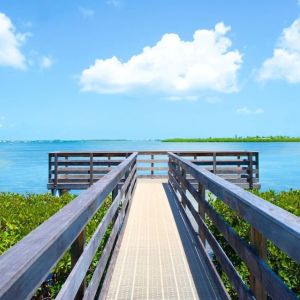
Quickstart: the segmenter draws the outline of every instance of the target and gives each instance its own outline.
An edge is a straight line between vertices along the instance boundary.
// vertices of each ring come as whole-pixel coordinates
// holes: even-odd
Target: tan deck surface
[[[107,299],[221,299],[216,292],[212,281],[195,248],[183,221],[176,207],[175,198],[168,189],[168,185],[161,180],[153,179],[139,179],[130,210],[128,220],[106,296]]]

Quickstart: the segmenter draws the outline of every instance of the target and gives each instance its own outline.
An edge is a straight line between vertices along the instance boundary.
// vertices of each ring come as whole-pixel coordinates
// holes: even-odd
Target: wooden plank
[[[76,239],[71,246],[71,251],[70,249],[71,255],[71,263],[72,269],[76,269],[75,266],[78,261],[84,250],[85,244],[85,230],[83,230]],[[72,298],[79,300],[83,297],[86,286],[86,281],[84,276],[80,281],[78,286]]]
[[[90,157],[90,154],[93,153],[93,156],[96,157],[105,157],[109,156],[114,157],[125,157],[134,153],[137,151],[130,152],[114,151],[108,151],[110,152],[104,151],[74,151],[66,152],[63,151],[59,152],[50,152],[49,154],[54,156],[56,155],[59,157]]]
[[[163,175],[162,174],[158,175],[158,174],[153,175],[149,174],[148,175],[146,174],[140,174],[139,173],[138,178],[153,178],[160,179],[158,178],[164,179],[162,178],[167,178],[167,173]]]
[[[266,238],[270,240],[282,250],[299,263],[300,263],[300,251],[296,250],[300,247],[300,218],[256,196],[225,180],[220,177],[213,174],[202,168],[198,167],[174,154],[170,153],[171,158],[176,160],[178,164],[186,168],[187,172],[200,182],[215,195],[218,197],[238,213],[243,218],[263,234]]]
[[[185,182],[186,186],[188,190],[198,203],[201,202],[205,212],[213,222],[213,223],[234,250],[239,256],[246,264],[254,276],[260,279],[263,285],[270,295],[276,299],[295,299],[295,295],[288,288],[283,282],[269,267],[260,257],[258,257],[251,247],[242,239],[238,235],[217,213],[210,204],[206,201],[202,197],[189,182]],[[185,180],[174,169],[170,169],[171,174],[175,179],[174,171],[176,174],[178,180]]]
[[[255,252],[259,257],[265,261],[267,260],[267,241],[265,237],[253,227],[251,227],[250,239],[250,243]],[[260,278],[251,273],[250,276],[250,284],[251,288],[253,291],[256,299],[259,300],[266,300],[267,298],[267,294],[264,289],[261,281]]]
[[[198,213],[201,219],[205,220],[205,209],[202,204],[202,202],[198,201]],[[206,199],[206,191],[204,186],[200,183],[198,183],[198,192],[205,201]],[[198,225],[198,233],[201,240],[204,245],[205,245],[205,233],[201,227],[201,226]]]
[[[151,166],[150,171],[151,169],[151,175],[155,174],[154,173],[154,164],[155,163],[151,162]],[[151,160],[154,160],[154,156],[155,155],[151,154]]]
[[[194,239],[195,246],[200,252],[202,254],[203,262],[206,266],[206,272],[210,273],[213,280],[214,280],[215,286],[219,293],[221,293],[220,299],[230,299],[230,298],[217,271],[210,258],[209,258],[204,245],[198,237]],[[174,185],[180,186],[174,177],[172,179],[172,173],[169,179],[169,183],[170,187],[175,199],[176,199],[180,209],[180,211],[186,223],[190,229],[191,233],[192,233],[196,234],[191,223],[190,219],[187,217],[186,212],[181,203],[176,193],[176,189]]]
[[[166,159],[139,159],[138,158],[137,163],[155,163],[153,164],[160,163],[166,163],[169,161]]]
[[[248,156],[249,151],[194,151],[195,150],[187,151],[180,151],[172,149],[168,149],[166,150],[136,150],[131,152],[123,151],[108,151],[110,152],[105,151],[71,151],[67,152],[63,151],[59,152],[50,152],[49,154],[54,157],[56,154],[60,157],[70,156],[77,157],[89,157],[90,153],[92,152],[95,157],[106,157],[108,154],[113,157],[125,157],[137,151],[139,155],[167,155],[168,152],[171,152],[177,155],[186,156],[212,156],[214,152],[216,153],[216,156]],[[256,151],[250,151],[255,155],[259,152]]]
[[[106,274],[98,299],[105,299],[114,268],[121,244],[125,230],[132,201],[132,196],[134,192],[136,186],[136,182],[137,178],[136,179],[136,175],[132,181],[133,185],[130,189],[131,193],[126,198],[122,206],[119,214],[123,220],[123,221],[119,235],[115,245],[114,250],[111,255],[110,262],[107,269]],[[93,275],[91,282],[91,287],[89,287],[83,300],[88,300],[86,299],[94,300],[94,293],[96,293],[99,286],[100,279],[99,278],[102,271],[99,265],[98,265]],[[95,282],[93,282],[93,277],[94,279]]]
[[[69,167],[65,168],[59,167],[57,171],[58,174],[89,174],[90,172],[90,168],[84,168],[86,167],[79,168]],[[112,168],[107,167],[103,167],[97,168],[93,167],[93,174],[99,174],[106,173],[112,170]],[[55,174],[55,172],[53,169],[52,174]]]
[[[240,299],[248,299],[254,300],[252,292],[249,290],[236,270],[226,254],[213,235],[209,230],[207,226],[203,220],[193,206],[186,195],[179,189],[180,194],[185,198],[185,202],[193,216],[198,225],[201,233],[204,237],[204,241],[206,238],[213,251],[222,268],[226,274],[233,285],[233,286],[237,292]],[[176,185],[176,178],[171,174],[171,181]]]
[[[82,299],[86,300],[88,299],[92,300],[95,296],[104,272],[108,261],[110,256],[112,252],[114,243],[117,237],[118,232],[121,224],[121,219],[120,214],[119,214],[116,221],[109,238],[106,244],[99,261],[98,262],[94,272],[91,280],[88,286]]]
[[[250,189],[253,189],[253,158],[252,153],[250,153],[248,154],[249,166],[249,181]]]
[[[156,171],[154,170],[159,171],[166,171],[169,169],[166,167],[138,167],[138,171]],[[150,174],[153,175],[153,173]]]
[[[196,162],[192,162],[195,164],[201,166],[215,165],[215,169],[218,166],[223,166],[242,165],[248,166],[249,165],[249,161],[247,160],[236,160],[232,159],[230,160],[216,160],[215,162],[211,160],[197,160]]]
[[[90,160],[58,160],[57,165],[60,166],[90,166]],[[110,164],[111,165],[119,165],[123,160],[104,160],[106,161],[100,160],[95,160],[94,158],[93,162],[93,166],[106,166]],[[54,162],[49,163],[52,165],[56,163]]]
[[[77,263],[72,270],[56,298],[57,300],[66,299],[73,299],[77,293],[77,291],[79,288],[92,261],[95,254],[106,231],[115,214],[118,209],[121,199],[121,195],[119,195],[112,204],[96,229],[88,244],[85,248],[82,254],[79,258]],[[80,298],[83,298],[83,293],[80,293]]]
[[[63,255],[98,209],[109,194],[122,178],[127,170],[136,161],[137,153],[134,153],[125,160],[99,181],[83,192],[74,200],[67,205],[28,235],[13,247],[3,254],[0,258],[0,296],[1,300],[12,299],[26,299],[31,297],[46,277],[51,269]]]

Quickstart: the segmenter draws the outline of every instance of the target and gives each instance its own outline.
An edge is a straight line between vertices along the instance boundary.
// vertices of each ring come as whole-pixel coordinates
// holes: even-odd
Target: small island
[[[163,142],[300,142],[300,137],[278,136],[266,136],[244,137],[240,137],[237,136],[233,137],[219,137],[197,138],[172,138],[160,140]]]

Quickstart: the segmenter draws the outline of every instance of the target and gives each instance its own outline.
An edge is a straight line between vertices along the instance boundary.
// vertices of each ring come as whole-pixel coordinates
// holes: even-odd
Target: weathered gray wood
[[[93,177],[89,170],[86,173],[84,167],[90,167],[89,157],[93,156],[93,175],[106,173],[96,168],[100,166],[108,167],[115,166],[121,162],[125,157],[129,155],[129,152],[119,152],[115,151],[111,152],[97,151],[92,152],[58,152],[49,154],[49,168],[54,176],[50,175],[49,179],[48,188],[52,190],[59,184],[64,183],[65,187],[69,183],[82,183],[78,186],[73,186],[74,188],[85,189],[86,182],[83,182],[73,179],[68,182],[63,178],[58,177],[58,182],[54,183],[54,177],[57,173],[62,175],[67,174],[89,174],[89,177]],[[249,152],[233,151],[228,152],[218,151],[214,152],[210,151],[176,151],[175,153],[192,161],[197,164],[210,168],[213,173],[220,174],[236,174],[241,180],[237,178],[229,179],[228,180],[244,188],[249,188],[250,181],[249,178]],[[167,160],[162,158],[167,155],[167,151],[156,150],[150,151],[139,151],[138,168],[138,175],[142,177],[146,176],[160,178],[167,175]],[[255,177],[254,188],[259,188],[258,177],[255,167],[257,168],[257,152],[251,152],[255,158],[253,162],[252,172]],[[55,163],[54,157],[58,156],[58,170],[52,169]],[[230,170],[226,173],[225,168],[236,170],[234,171]],[[238,169],[239,162],[244,166]],[[158,155],[162,156],[161,158],[153,159]],[[88,183],[95,182],[90,179]],[[244,176],[238,176],[238,174],[244,174]],[[111,157],[116,158],[111,161]],[[74,173],[72,170],[74,167]]]
[[[86,159],[87,160],[69,160],[63,159],[65,160],[58,160],[57,165],[60,166],[88,166],[90,165],[90,161]],[[125,159],[121,160],[98,160],[94,159],[93,161],[93,165],[96,166],[100,166],[117,165],[119,164]],[[55,162],[52,162],[49,164],[53,165],[54,164],[55,166]]]
[[[220,231],[231,246],[241,258],[248,266],[252,274],[257,278],[259,278],[263,286],[274,299],[295,299],[295,295],[291,292],[281,280],[252,249],[248,244],[243,241],[229,225],[220,217],[203,197],[195,189],[187,180],[185,184],[187,188],[193,197],[199,202],[201,202],[205,211],[219,231]],[[180,175],[174,168],[170,168],[170,172],[174,179],[176,178],[180,181],[185,180]]]
[[[250,189],[253,189],[253,158],[252,153],[250,153],[248,154],[249,166],[249,183]]]
[[[57,262],[83,229],[101,205],[105,199],[122,178],[127,170],[133,165],[137,157],[137,153],[133,153],[119,165],[88,189],[80,194],[76,199],[71,202],[19,242],[0,257],[0,296],[1,300],[8,299],[27,299],[31,297],[39,286],[47,276],[49,271]]]
[[[73,270],[77,268],[74,268],[81,256],[84,250],[85,244],[85,230],[83,230],[78,236],[71,246],[71,251],[70,249],[71,255],[71,265]],[[82,299],[86,287],[86,283],[85,276],[82,277],[80,281],[78,287],[75,292],[72,298],[78,300]]]
[[[270,240],[282,250],[299,263],[300,263],[300,251],[297,250],[300,244],[300,218],[266,201],[215,175],[202,168],[198,167],[174,154],[170,153],[171,158],[176,160],[179,165],[185,167],[188,172],[214,194],[227,204],[248,222],[263,234],[266,238]]]
[[[251,225],[250,239],[250,243],[255,252],[259,257],[265,261],[266,261],[267,257],[267,241],[265,237],[258,231],[253,227]],[[263,285],[260,279],[260,277],[256,277],[255,274],[251,273],[250,276],[250,282],[251,288],[253,291],[256,299],[259,300],[266,300],[267,298],[267,294],[264,289]]]
[[[123,221],[119,235],[115,245],[114,250],[111,256],[110,262],[108,266],[106,274],[98,299],[105,299],[113,271],[119,251],[123,237],[123,236],[128,218],[129,212],[131,205],[132,201],[132,195],[136,186],[136,175],[133,179],[129,188],[130,192],[126,198],[123,204],[120,212],[120,216]],[[96,293],[98,285],[100,281],[99,277],[103,276],[102,275],[102,270],[98,264],[97,269],[97,273],[96,270],[93,276],[95,281],[88,289],[86,294],[84,300],[89,299],[93,299],[94,292]],[[98,275],[99,271],[99,276]],[[93,277],[92,280],[93,282]]]
[[[121,194],[114,200],[114,201],[101,221],[94,233],[88,244],[78,258],[78,261],[72,270],[65,282],[56,299],[72,299],[74,298],[81,283],[84,278],[102,239],[119,206],[121,199]],[[80,297],[83,298],[83,292]]]
[[[162,171],[166,171],[169,169],[166,167],[138,167],[138,171],[151,171],[151,175],[155,174],[153,172],[153,171],[158,170]]]
[[[179,190],[181,196],[185,198],[185,202],[188,208],[192,214],[199,227],[201,232],[204,237],[204,240],[207,239],[209,244],[214,252],[214,253],[222,268],[225,272],[233,285],[238,294],[241,299],[249,299],[254,300],[253,295],[247,287],[243,281],[227,256],[215,238],[209,230],[207,226],[203,220],[197,212],[191,203],[188,198],[183,192],[182,190]],[[178,184],[171,172],[171,180],[175,185]]]
[[[102,277],[106,267],[107,263],[112,251],[114,243],[117,237],[121,222],[121,218],[119,213],[116,221],[109,238],[100,258],[99,262],[98,262],[88,287],[87,288],[83,297],[84,300],[90,299],[90,300],[94,299]]]
[[[205,220],[205,209],[202,204],[202,201],[198,201],[198,213],[201,219],[204,220]],[[200,183],[198,183],[198,193],[201,195],[202,199],[206,200],[206,194],[205,187]],[[198,233],[201,240],[204,245],[205,245],[205,233],[200,225],[198,225]]]
[[[82,167],[81,168],[67,167],[58,167],[57,173],[60,174],[89,174],[90,172],[90,168],[86,168]],[[103,167],[97,168],[93,167],[93,173],[96,174],[103,174],[108,172],[112,170],[112,168],[107,167]],[[50,172],[53,174],[55,174],[55,170],[54,170]]]
[[[137,163],[148,163],[146,164],[150,163],[148,164],[153,163],[153,164],[160,163],[166,163],[169,161],[166,159],[137,159]]]
[[[151,169],[151,175],[155,174],[154,173],[154,164],[155,163],[151,162],[151,166],[150,171]],[[154,156],[155,155],[151,154],[151,160],[154,160]]]
[[[222,299],[230,299],[230,298],[216,269],[209,257],[205,249],[205,247],[199,238],[197,238],[193,241],[195,241],[195,246],[200,252],[203,256],[204,261],[202,262],[206,264],[207,270],[212,276],[217,288],[222,295]],[[181,210],[181,213],[186,223],[189,227],[191,232],[194,232],[194,234],[196,234],[191,223],[190,219],[188,218],[182,205],[176,193],[176,189],[180,188],[179,184],[174,177],[170,173],[169,182],[170,186],[174,196],[178,203]],[[174,187],[177,186],[177,188]]]

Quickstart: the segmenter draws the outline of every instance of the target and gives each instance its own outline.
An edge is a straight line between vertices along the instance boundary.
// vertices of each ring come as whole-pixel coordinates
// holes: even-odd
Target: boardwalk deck
[[[168,153],[157,151],[142,153],[105,153],[101,152],[87,153],[56,153],[49,161],[49,188],[57,192],[66,189],[79,188],[77,176],[88,171],[88,179],[80,184],[80,188],[88,188],[76,198],[10,249],[0,256],[0,300],[16,300],[31,299],[66,252],[70,249],[73,268],[55,299],[203,299],[230,299],[223,284],[204,247],[205,243],[210,245],[210,252],[218,262],[222,276],[226,275],[239,299],[254,300],[265,300],[298,299],[296,295],[278,275],[271,268],[266,259],[268,247],[267,241],[277,247],[300,265],[300,223],[298,217],[242,189],[252,187],[258,182],[258,153],[224,152],[208,152]],[[249,224],[250,229],[249,243],[229,225],[206,197],[212,194],[217,197],[233,212]],[[249,270],[251,280],[245,282],[224,250],[224,242],[220,243],[218,236],[207,225],[206,219],[210,221],[235,253],[245,264]],[[107,197],[111,197],[112,201],[101,221],[87,243],[83,243],[89,222],[106,202]],[[161,174],[155,174],[152,165],[161,160],[159,156],[155,160],[154,155],[168,155],[168,179],[158,179]],[[107,229],[111,227],[111,233],[106,243],[90,280],[87,275],[95,263],[93,259],[103,243]],[[144,160],[143,155],[151,155],[149,162],[151,173],[147,175],[139,173],[139,161]],[[218,164],[229,163],[217,157],[238,156],[233,167],[222,169],[218,168]],[[60,175],[66,176],[74,173],[72,184],[60,182]],[[205,157],[212,157],[209,171],[203,163]],[[99,165],[104,166],[105,173],[98,181]],[[240,179],[227,179],[229,175],[242,173]],[[244,169],[240,167],[241,161],[250,165]],[[70,171],[71,164],[77,167]],[[226,180],[221,176],[226,171]],[[61,171],[60,164],[66,165]],[[123,155],[120,162],[115,161]]]
[[[195,246],[193,236],[184,220],[176,201],[166,181],[157,179],[139,179],[133,199],[124,234],[108,288],[100,297],[107,299],[224,299],[224,291],[220,291],[208,270],[207,261]]]

